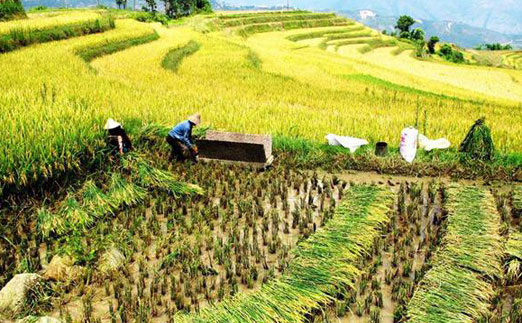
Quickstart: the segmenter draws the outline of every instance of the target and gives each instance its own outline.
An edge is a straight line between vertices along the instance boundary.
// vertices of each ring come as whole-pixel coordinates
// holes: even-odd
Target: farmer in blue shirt
[[[198,153],[197,148],[194,144],[192,137],[192,128],[200,124],[201,120],[200,114],[196,114],[191,116],[186,120],[176,125],[168,134],[166,138],[167,143],[171,146],[172,150],[171,149],[170,161],[175,160],[179,162],[186,161],[184,160],[189,159],[193,162],[197,162],[196,157]]]

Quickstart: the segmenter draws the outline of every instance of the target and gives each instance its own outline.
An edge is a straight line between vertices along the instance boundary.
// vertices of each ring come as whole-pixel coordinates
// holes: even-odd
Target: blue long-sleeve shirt
[[[180,140],[182,142],[190,148],[193,148],[192,136],[192,132],[193,124],[189,121],[187,120],[180,123],[174,127],[172,129],[168,134],[173,138]]]

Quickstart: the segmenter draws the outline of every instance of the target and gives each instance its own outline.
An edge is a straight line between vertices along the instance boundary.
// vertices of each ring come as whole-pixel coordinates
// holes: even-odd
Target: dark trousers
[[[167,134],[166,141],[171,147],[170,161],[182,162],[189,159],[193,162],[196,162],[196,156],[193,150],[191,149],[185,144],[179,140],[168,135]]]

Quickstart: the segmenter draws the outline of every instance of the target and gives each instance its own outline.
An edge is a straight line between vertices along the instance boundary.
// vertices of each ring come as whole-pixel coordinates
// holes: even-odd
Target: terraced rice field
[[[509,52],[503,55],[502,56],[502,63],[505,65],[512,67],[516,69],[522,69],[522,52]]]
[[[29,14],[28,19],[5,22],[0,22],[0,34],[8,34],[11,30],[24,29],[42,29],[82,22],[89,20],[93,20],[102,17],[101,13],[93,11],[71,11],[62,13],[58,12],[54,14]]]
[[[348,173],[334,165],[327,170],[298,168],[292,158],[278,158],[273,167],[263,172],[244,165],[215,163],[169,164],[164,137],[169,127],[197,110],[203,114],[203,135],[205,128],[274,135],[277,153],[296,153],[284,145],[286,137],[303,144],[322,141],[326,133],[351,134],[377,141],[397,142],[400,129],[415,122],[421,107],[429,117],[429,136],[447,136],[455,147],[474,121],[485,114],[500,153],[516,158],[521,144],[519,91],[508,84],[520,76],[511,70],[509,83],[502,71],[440,64],[426,76],[433,63],[411,59],[408,46],[347,20],[328,13],[287,12],[220,14],[205,17],[197,16],[171,28],[118,18],[113,29],[62,41],[33,45],[0,56],[0,151],[0,195],[0,319],[3,323],[49,315],[64,322],[427,322],[520,322],[522,305],[520,244],[522,187],[514,183],[457,182],[444,178],[404,178],[364,173]],[[122,122],[138,150],[122,157],[107,152],[103,124],[109,116]],[[37,281],[20,304],[4,297],[18,273],[29,275]],[[493,79],[479,84],[470,71]],[[447,81],[458,74],[460,83]]]
[[[340,26],[351,25],[354,23],[346,19],[341,18],[332,13],[315,13],[295,11],[283,11],[274,13],[265,13],[257,14],[253,13],[221,15],[217,16],[217,24],[221,27],[229,30],[242,36],[247,37],[252,34],[280,30],[287,30],[307,28],[331,26]]]
[[[139,135],[141,124],[156,122],[167,127],[195,109],[205,113],[206,124],[219,129],[244,132],[279,134],[323,141],[324,131],[356,135],[372,142],[383,140],[393,143],[397,141],[397,134],[404,126],[415,122],[419,105],[438,122],[430,123],[430,137],[445,137],[456,144],[463,138],[471,121],[485,115],[493,131],[496,146],[504,153],[515,153],[521,141],[516,128],[522,116],[511,106],[488,101],[481,103],[436,96],[431,93],[470,96],[469,92],[444,83],[432,82],[385,67],[379,67],[380,61],[387,62],[386,55],[370,63],[358,59],[350,60],[342,56],[296,44],[286,39],[289,35],[329,29],[320,27],[293,31],[257,33],[245,39],[221,32],[202,34],[184,26],[170,29],[123,19],[116,21],[116,29],[100,34],[32,47],[0,57],[0,64],[10,67],[2,75],[2,106],[9,106],[11,112],[2,114],[3,126],[2,146],[7,151],[1,156],[0,171],[3,183],[25,185],[34,180],[79,167],[77,153],[86,157],[101,146],[103,133],[100,128],[103,120],[110,115],[121,120],[140,120],[138,124],[130,122],[129,133]],[[158,32],[159,40],[92,61],[89,68],[76,54],[86,49],[146,37],[152,41],[154,32]],[[169,50],[182,46],[191,41],[200,42],[201,49],[182,63],[175,77],[160,64]],[[35,128],[35,136],[25,138],[16,135],[25,127]],[[409,57],[404,53],[394,58],[406,60],[401,67],[410,66]],[[67,120],[79,126],[63,128],[59,120]],[[516,91],[507,86],[496,90],[510,92],[509,97],[516,96]],[[477,89],[491,90],[489,81],[477,85]],[[371,57],[386,49],[377,49],[360,57]],[[424,86],[433,92],[416,92],[415,87]],[[403,84],[412,85],[413,90],[398,86]],[[208,20],[196,21],[204,26]],[[45,71],[61,70],[58,74]],[[51,108],[50,102],[61,109]],[[478,94],[470,97],[484,98]],[[463,110],[468,118],[462,118]],[[375,78],[360,78],[367,75]]]
[[[412,56],[413,44],[402,42],[390,37],[382,35],[368,28],[337,34],[337,30],[332,30],[334,34],[329,33],[329,31],[303,33],[289,36],[289,40],[300,42],[313,39],[322,39],[314,44],[319,47],[368,65],[361,68],[367,74],[406,86],[425,89],[435,92],[461,96],[466,95],[470,98],[470,93],[477,92],[483,95],[492,95],[501,98],[509,97],[513,100],[520,100],[522,96],[519,80],[522,74],[491,68],[453,65],[419,60]],[[512,57],[509,65],[516,66],[517,52],[511,56],[504,56],[507,63],[507,57]],[[502,89],[498,84],[503,84]]]

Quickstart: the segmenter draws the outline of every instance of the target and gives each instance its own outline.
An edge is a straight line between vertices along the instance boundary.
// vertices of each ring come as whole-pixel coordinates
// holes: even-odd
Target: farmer
[[[170,161],[177,160],[175,161],[181,162],[190,159],[193,163],[197,162],[197,158],[198,151],[192,140],[192,130],[194,126],[198,126],[201,122],[201,118],[200,114],[195,114],[188,117],[188,119],[176,125],[168,134],[166,138],[167,143],[171,146],[171,150]]]
[[[122,154],[126,153],[132,150],[132,145],[130,140],[124,129],[122,128],[121,124],[117,122],[111,118],[109,118],[106,123],[105,128],[108,132],[108,140],[113,152],[118,152]]]

